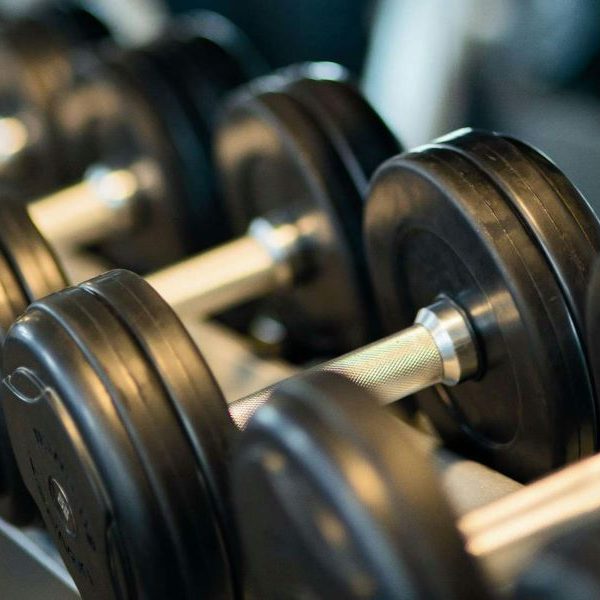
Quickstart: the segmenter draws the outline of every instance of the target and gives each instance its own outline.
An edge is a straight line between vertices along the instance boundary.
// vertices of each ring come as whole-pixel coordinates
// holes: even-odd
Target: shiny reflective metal
[[[135,175],[127,169],[113,170],[101,164],[89,168],[81,181],[68,187],[30,203],[27,208],[30,217],[41,233],[56,246],[74,247],[84,244],[89,244],[131,227],[133,223],[134,207],[139,191],[139,184]]]
[[[246,235],[211,250],[192,257],[147,277],[148,281],[170,305],[180,312],[192,309],[199,315],[211,315],[230,307],[268,294],[292,284],[295,276],[294,262],[301,245],[301,234],[293,224],[274,225],[266,219],[260,218],[252,222]]]
[[[311,371],[326,371],[340,373],[378,397],[381,404],[390,404],[430,386],[442,383],[453,385],[474,375],[478,369],[478,356],[471,328],[463,312],[448,298],[442,297],[431,305],[420,310],[414,325],[400,332],[316,367]],[[231,415],[238,427],[242,428],[258,408],[268,400],[272,392],[272,386],[234,402],[230,407]]]
[[[23,121],[15,117],[4,116],[0,118],[0,175],[11,168],[13,163],[25,152],[30,141],[30,135],[28,130]]]

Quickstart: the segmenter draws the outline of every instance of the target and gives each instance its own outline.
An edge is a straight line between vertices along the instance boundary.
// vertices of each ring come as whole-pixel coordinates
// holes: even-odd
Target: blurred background
[[[275,67],[302,60],[330,59],[347,65],[360,77],[364,90],[408,147],[418,145],[458,127],[471,126],[491,128],[518,136],[546,151],[568,174],[600,213],[597,166],[600,162],[600,0],[171,0],[92,0],[84,2],[111,19],[123,39],[133,44],[153,36],[170,14],[196,8],[209,8],[222,12],[244,28]],[[25,11],[42,0],[0,0],[0,12],[11,13]]]

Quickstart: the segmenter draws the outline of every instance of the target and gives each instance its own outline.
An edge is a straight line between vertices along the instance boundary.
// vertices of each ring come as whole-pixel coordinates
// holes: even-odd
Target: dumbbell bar
[[[415,445],[414,436],[394,418],[372,408],[377,399],[338,375],[318,373],[282,384],[272,395],[271,402],[257,412],[237,444],[233,468],[233,488],[246,559],[262,599],[280,597],[282,589],[292,597],[311,597],[462,598],[512,597],[536,562],[543,562],[547,546],[552,545],[555,559],[560,555],[560,544],[564,534],[581,530],[600,517],[598,488],[600,461],[595,456],[465,513],[451,496],[447,500],[442,488],[468,490],[469,483],[452,466],[438,474],[432,473],[431,452]],[[565,600],[578,589],[577,562],[573,560],[571,578],[557,587]],[[549,573],[537,572],[541,580],[527,585],[544,589]],[[478,483],[483,489],[490,485],[489,475],[482,473]],[[456,521],[447,501],[462,515]]]
[[[231,99],[217,133],[217,162],[221,168],[232,215],[238,229],[248,226],[248,234],[209,252],[191,258],[150,276],[148,281],[179,310],[193,309],[198,314],[211,314],[276,291],[292,300],[283,304],[282,322],[291,329],[289,337],[318,352],[337,351],[355,347],[371,337],[375,328],[361,246],[360,227],[367,181],[378,163],[398,151],[397,141],[348,79],[344,69],[329,63],[313,63],[290,68],[264,80],[258,80]],[[82,242],[118,229],[137,227],[133,212],[139,191],[135,176],[128,170],[102,170],[97,167],[85,182],[27,206],[28,217],[51,239]],[[47,273],[60,273],[62,269],[20,207],[3,208],[4,222],[19,221],[19,236],[0,233],[0,242],[10,257],[6,275],[33,288],[21,310],[31,301],[61,287],[64,277],[50,278]],[[30,254],[16,255],[22,239],[43,250],[45,268],[26,274]],[[7,328],[19,312],[6,308],[3,323]],[[250,179],[256,187],[239,190],[238,181]],[[369,141],[368,155],[358,144]],[[204,228],[216,220],[206,215]],[[329,303],[321,303],[321,297],[329,297]],[[267,136],[272,144],[264,145]]]
[[[227,405],[199,353],[170,308],[143,279],[119,270],[34,303],[11,330],[4,345],[4,368],[10,388],[4,397],[5,414],[19,468],[49,527],[61,544],[66,563],[85,596],[111,597],[121,586],[143,586],[135,592],[161,596],[176,578],[182,590],[235,594],[241,589],[236,536],[231,526],[227,466],[234,421],[240,424],[269,396],[268,390]],[[404,232],[415,245],[388,247],[388,255],[372,252],[372,273],[387,276],[381,299],[389,303],[388,318],[398,318],[397,302],[431,298],[414,327],[323,367],[349,374],[385,402],[437,382],[468,380],[453,387],[436,385],[436,393],[453,405],[456,390],[468,389],[471,404],[483,403],[480,420],[511,415],[516,388],[521,420],[506,442],[490,446],[472,424],[468,433],[505,469],[530,478],[593,449],[592,435],[570,453],[573,432],[595,431],[594,398],[578,320],[580,313],[570,309],[564,289],[583,309],[583,288],[569,267],[577,257],[578,273],[590,271],[599,227],[587,205],[552,164],[524,145],[499,135],[464,131],[450,138],[391,160],[375,175],[367,211],[367,242],[371,250],[390,240],[400,244]],[[560,240],[545,239],[549,225],[543,220],[527,222],[518,210],[526,201],[531,213],[552,216],[562,227]],[[70,506],[69,512],[84,515],[87,533],[65,536],[65,517],[56,506]],[[437,248],[432,234],[428,245],[416,244],[415,231],[445,233],[454,246]],[[106,538],[107,515],[111,515],[110,543],[99,551],[88,546],[87,535],[97,542]],[[417,269],[398,286],[398,270]],[[507,193],[517,172],[520,193]],[[431,264],[412,254],[422,249],[430,254]],[[385,231],[368,225],[384,216]],[[423,405],[441,431],[438,414]],[[122,580],[114,582],[114,565],[119,565]],[[495,150],[485,172],[480,164]],[[447,262],[462,257],[464,269]],[[133,582],[130,569],[144,574]],[[59,486],[50,490],[46,483],[53,478]],[[13,505],[25,502],[14,494]],[[552,290],[550,303],[542,292]],[[5,473],[15,473],[9,461]],[[448,162],[461,168],[448,171]],[[388,296],[392,283],[397,296]],[[417,221],[411,211],[423,212]],[[154,523],[150,539],[147,523]],[[382,213],[383,206],[396,214]]]
[[[243,36],[231,23],[211,12],[178,18],[154,43],[132,50],[114,50],[104,55],[61,100],[61,109],[56,108],[55,128],[63,135],[61,156],[67,162],[94,164],[80,182],[29,204],[29,215],[47,237],[55,244],[100,244],[109,258],[119,258],[119,264],[142,270],[166,264],[190,250],[208,246],[224,239],[227,229],[217,194],[210,145],[216,114],[224,95],[262,70],[262,63]],[[18,127],[11,121],[10,129],[18,136]]]

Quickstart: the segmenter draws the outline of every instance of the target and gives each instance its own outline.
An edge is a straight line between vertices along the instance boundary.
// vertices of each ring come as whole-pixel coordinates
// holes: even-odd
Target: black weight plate
[[[595,382],[600,382],[600,256],[596,261],[589,280],[586,302],[586,328],[585,328],[589,362],[591,371]]]
[[[2,29],[0,47],[0,70],[2,77],[0,84],[0,114],[6,116],[15,115],[26,125],[29,136],[27,147],[8,169],[3,169],[3,179],[9,178],[19,184],[22,196],[26,197],[36,193],[40,193],[64,183],[66,173],[62,163],[63,155],[55,110],[56,101],[74,82],[81,57],[72,48],[89,48],[109,36],[108,31],[97,18],[81,6],[71,3],[61,3],[32,12],[26,17],[5,24]]]
[[[15,116],[24,123],[29,134],[28,145],[10,169],[3,168],[4,181],[12,181],[19,184],[24,196],[45,190],[60,183],[60,170],[52,135],[53,103],[60,91],[68,88],[72,75],[71,68],[60,35],[35,22],[25,21],[13,24],[1,32],[0,51],[0,113],[4,116]]]
[[[18,204],[6,202],[0,205],[0,248],[12,271],[12,277],[18,280],[26,299],[26,304],[51,293],[64,288],[68,285],[68,281],[56,256],[29,217],[26,208]],[[10,276],[7,284],[13,286]]]
[[[223,95],[229,90],[246,80],[239,72],[238,78],[224,84],[225,74],[229,67],[226,56],[206,56],[211,47],[203,38],[198,39],[181,41],[174,40],[148,57],[177,94],[179,100],[189,116],[189,136],[193,133],[203,148],[200,153],[200,145],[193,156],[189,156],[188,165],[184,171],[190,181],[196,181],[190,187],[185,207],[189,222],[194,229],[188,234],[190,238],[199,238],[192,243],[194,247],[201,248],[213,245],[227,237],[228,229],[216,186],[210,141],[216,113]],[[203,61],[197,56],[192,56],[194,45],[205,47]]]
[[[59,2],[54,2],[48,6],[43,6],[31,14],[29,18],[58,33],[63,37],[70,47],[79,47],[86,45],[98,43],[110,36],[110,32],[106,24],[97,13],[91,11],[79,1],[64,0]]]
[[[16,319],[26,308],[30,302],[19,283],[12,266],[6,259],[1,251],[0,253],[0,341],[3,340],[9,327],[13,324]]]
[[[172,87],[151,59],[140,50],[130,52],[113,65],[113,69],[129,80],[145,100],[146,105],[154,115],[154,119],[163,135],[163,148],[157,148],[158,158],[156,165],[159,169],[169,191],[168,196],[160,199],[162,203],[174,204],[170,209],[188,251],[215,243],[219,237],[219,232],[208,232],[209,240],[204,240],[192,226],[189,217],[189,205],[192,200],[204,193],[210,193],[211,186],[206,184],[206,178],[213,176],[201,167],[202,157],[206,155],[204,143],[196,133],[191,118]],[[130,244],[130,240],[117,244],[102,244],[102,252],[110,257],[119,256],[124,245]],[[111,139],[107,139],[106,148],[107,156],[110,156],[110,147],[115,141]],[[136,260],[125,262],[121,260],[119,264],[137,267]],[[138,155],[146,157],[147,154],[142,146]],[[138,250],[132,249],[129,254],[134,255]],[[131,124],[125,122],[123,126],[127,129]],[[154,244],[158,233],[157,229],[154,233]],[[193,224],[200,227],[203,223]]]
[[[282,74],[258,81],[236,94],[229,102],[215,141],[216,157],[233,226],[240,233],[245,232],[250,221],[258,216],[270,216],[277,220],[304,223],[304,227],[313,231],[307,254],[308,271],[293,288],[280,294],[278,304],[291,338],[298,344],[325,353],[340,352],[361,344],[370,337],[368,304],[364,300],[363,276],[350,240],[362,218],[362,207],[359,202],[348,200],[356,197],[357,192],[341,158],[332,142],[311,113],[297,100],[285,91],[286,76]]]
[[[260,598],[343,598],[348,599],[371,598],[393,599],[408,598],[488,598],[482,579],[467,553],[431,464],[403,436],[393,416],[378,407],[376,400],[338,374],[312,373],[305,377],[291,379],[277,386],[269,403],[258,410],[239,439],[232,468],[234,499],[247,562]]]
[[[358,276],[363,278],[361,286],[365,294],[365,302],[372,306],[372,292],[367,272],[362,235],[362,218],[369,182],[376,169],[387,159],[401,152],[402,148],[398,141],[360,91],[347,79],[348,75],[342,71],[340,66],[330,63],[310,63],[286,70],[291,82],[285,90],[305,106],[335,148],[353,184],[353,188],[337,206],[340,213],[348,215],[342,220],[347,228],[347,238],[358,266]],[[369,318],[372,323],[372,331],[376,333],[378,321],[374,307],[369,309]],[[340,79],[333,79],[332,74],[338,72]]]
[[[402,148],[400,143],[357,87],[342,74],[339,81],[327,76],[331,69],[340,70],[341,66],[329,63],[309,63],[300,70],[295,78],[287,87],[288,92],[303,103],[321,123],[323,129],[327,132],[341,157],[359,192],[361,201],[364,202],[371,177],[383,161],[401,152]]]
[[[110,303],[105,302],[103,296],[93,293],[107,280],[112,281],[110,275],[102,278],[96,286],[94,280],[79,288],[87,292],[95,302],[100,301],[109,312],[103,316],[99,310],[94,314],[107,338],[111,341],[115,361],[127,366],[127,372],[122,377],[131,371],[137,359],[146,371],[152,371],[153,377],[139,376],[137,389],[119,399],[125,409],[121,417],[133,440],[162,509],[162,517],[171,528],[172,551],[159,544],[152,550],[160,556],[165,552],[172,553],[173,569],[169,577],[178,577],[181,582],[182,595],[214,597],[232,597],[229,572],[223,573],[222,562],[223,549],[221,532],[215,525],[212,499],[203,476],[198,477],[198,462],[185,430],[181,426],[182,416],[170,400],[178,390],[167,385],[178,381],[174,374],[171,380],[163,380],[163,372],[156,372],[155,364],[148,360],[139,340],[114,312]],[[161,302],[150,315],[160,322],[161,310],[171,314],[171,309]],[[170,365],[160,365],[168,372],[169,368],[177,369],[177,355],[172,355]],[[90,300],[77,297],[78,308]],[[129,273],[131,279],[140,281],[147,287],[142,280]],[[211,379],[204,389],[215,386]],[[121,331],[126,333],[122,340],[118,338]],[[175,597],[179,595],[174,588],[171,592]],[[110,327],[109,320],[114,322],[114,328]],[[157,337],[165,333],[159,329]]]
[[[217,589],[231,591],[232,582],[241,594],[241,581],[233,579],[232,572],[239,568],[239,558],[235,534],[231,531],[229,490],[227,479],[231,437],[235,430],[221,392],[195,344],[174,312],[144,280],[130,272],[112,271],[83,284],[84,288],[104,300],[129,331],[159,376],[172,404],[174,413],[194,452],[198,465],[197,470],[202,481],[206,497],[196,506],[196,513],[206,519],[206,534],[197,538],[198,544],[205,548],[210,556],[210,563],[205,570],[211,574],[206,580],[206,594]]]
[[[483,171],[452,149],[428,146],[388,162],[377,174],[372,184],[365,227],[371,272],[382,312],[391,331],[411,324],[419,307],[427,305],[441,292],[453,298],[471,318],[481,350],[482,367],[478,378],[449,389],[440,385],[416,395],[442,435],[451,443],[515,478],[527,480],[547,472],[592,450],[594,402],[590,395],[585,361],[575,323],[553,272],[528,229],[519,220],[510,201]]]
[[[120,588],[120,598],[136,597],[139,586],[157,590],[157,597],[168,595],[168,584],[162,578],[169,569],[170,554],[164,555],[159,563],[153,562],[154,556],[148,550],[163,542],[167,549],[168,533],[137,451],[121,419],[119,397],[134,385],[130,377],[114,381],[104,367],[113,357],[102,331],[87,326],[94,317],[81,307],[78,316],[85,325],[87,337],[94,342],[94,351],[90,354],[88,344],[80,344],[81,328],[71,327],[69,318],[48,298],[43,303],[31,305],[26,313],[13,327],[6,342],[4,356],[3,409],[19,469],[82,595],[87,598],[112,598],[114,589]],[[51,355],[42,349],[55,346],[61,350]],[[68,290],[61,294],[63,305],[72,292]],[[142,565],[135,564],[136,557],[146,557]]]
[[[35,517],[35,510],[30,497],[26,490],[16,467],[1,409],[0,412],[0,517],[17,524],[27,523]],[[30,301],[25,293],[16,276],[14,267],[8,262],[0,248],[0,343],[4,340],[7,330],[21,313],[25,310]],[[9,198],[2,198],[8,206]],[[14,210],[23,210],[18,207]]]
[[[436,145],[450,146],[462,152],[468,158],[474,161],[503,191],[516,210],[517,214],[533,233],[533,240],[538,243],[555,274],[569,305],[579,332],[580,344],[583,352],[587,345],[585,333],[585,318],[586,296],[592,267],[600,251],[600,229],[597,218],[587,203],[559,169],[533,148],[519,141],[492,133],[469,130],[464,130],[435,141]],[[593,437],[586,441],[590,446],[585,452],[593,451],[597,442],[597,418],[595,414],[590,420],[594,430]]]
[[[20,284],[18,278],[15,274],[14,269],[0,248],[0,342],[4,339],[6,332],[15,320],[25,309],[31,301]],[[0,189],[0,201],[7,205],[14,200],[14,195],[10,189]]]
[[[584,345],[586,293],[593,263],[600,253],[600,228],[597,217],[585,200],[557,167],[535,149],[519,141],[496,134],[478,131],[466,130],[434,142],[463,150],[466,156],[478,164],[504,191],[517,210],[517,214],[529,226],[558,278],[573,313]]]
[[[179,597],[221,593],[210,586],[212,571],[201,568],[211,562],[212,546],[198,542],[204,532],[197,526],[204,521],[205,511],[200,494],[201,483],[196,474],[196,463],[193,453],[156,373],[129,333],[101,300],[81,287],[49,298],[44,304],[69,324],[74,339],[80,347],[93,353],[96,366],[103,371],[106,385],[113,388],[112,402],[138,456],[152,496],[141,501],[148,501],[148,507],[137,506],[136,510],[148,511],[154,506],[160,511],[155,516],[165,528],[153,541],[150,537],[144,549],[127,549],[127,563],[136,575],[137,597],[164,597],[167,593]],[[78,572],[71,570],[84,597],[120,598],[121,590],[115,587],[106,595],[114,583],[106,565],[110,562],[108,554],[86,552],[85,538],[73,543],[65,559],[74,553],[85,561],[91,578],[102,583],[104,591],[93,590]],[[84,505],[89,521],[103,523],[105,502]],[[107,488],[117,484],[120,477],[130,473],[102,473],[103,477],[109,477],[118,481],[106,483]],[[152,581],[147,570],[159,566],[161,575]],[[94,457],[92,467],[102,471],[103,459]],[[100,399],[98,393],[87,396],[86,401],[92,403]],[[115,516],[115,528],[128,529]],[[126,572],[124,563],[117,566],[119,571]],[[45,473],[38,468],[38,476],[45,477]],[[63,536],[68,533],[63,526]],[[117,503],[113,495],[110,500]]]
[[[94,162],[101,162],[113,168],[129,168],[137,175],[142,185],[135,221],[137,225],[124,236],[108,239],[99,247],[100,252],[117,264],[143,271],[152,270],[181,258],[186,252],[185,223],[183,200],[185,195],[180,164],[163,117],[156,108],[157,104],[139,83],[115,60],[106,59],[77,90],[69,95],[69,102],[62,107],[65,116],[63,130],[69,130],[70,148],[75,152],[86,155]],[[75,127],[68,128],[75,114]],[[167,110],[164,101],[162,107]]]
[[[267,72],[269,67],[252,42],[235,24],[219,14],[208,10],[201,10],[191,11],[186,17],[179,17],[176,26],[183,36],[190,37],[210,43],[217,49],[228,56],[228,60],[232,59],[248,81]]]
[[[216,210],[220,205],[217,197],[210,145],[210,133],[220,96],[246,79],[245,74],[225,50],[217,48],[212,38],[204,38],[206,25],[201,18],[185,18],[174,23],[161,39],[148,46],[114,56],[108,62],[108,78],[129,88],[135,106],[144,105],[141,115],[127,112],[109,115],[100,126],[100,154],[110,157],[110,164],[129,164],[133,157],[145,157],[140,166],[143,179],[145,166],[152,161],[159,174],[160,183],[149,188],[150,196],[140,228],[135,232],[135,239],[116,239],[101,245],[101,252],[119,264],[140,271],[147,271],[168,263],[188,252],[211,246],[227,237],[228,228],[221,212]],[[198,47],[204,47],[205,63],[198,60]],[[156,239],[165,239],[166,250],[156,243]],[[166,238],[162,235],[166,224],[169,228]]]
[[[199,11],[179,18],[171,27],[166,39],[148,47],[142,52],[162,74],[188,115],[190,122],[189,127],[194,129],[197,139],[203,144],[203,152],[190,156],[190,167],[184,170],[187,176],[196,180],[188,197],[187,209],[194,222],[202,225],[196,233],[201,241],[196,244],[198,248],[205,247],[223,239],[227,231],[221,204],[214,181],[211,147],[211,135],[222,100],[226,94],[252,77],[264,71],[264,66],[249,42],[233,24],[219,15],[205,11]]]

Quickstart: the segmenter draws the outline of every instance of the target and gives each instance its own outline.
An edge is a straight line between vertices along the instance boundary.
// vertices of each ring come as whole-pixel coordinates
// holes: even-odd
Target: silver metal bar
[[[410,328],[311,369],[313,371],[326,371],[340,373],[375,395],[382,404],[389,404],[437,383],[453,385],[477,372],[478,360],[470,328],[462,312],[448,299],[443,298],[419,312],[414,325]],[[229,411],[236,425],[243,429],[253,413],[270,398],[274,385],[232,403]]]
[[[193,310],[198,316],[215,314],[225,309],[265,295],[291,284],[294,278],[293,258],[300,244],[300,234],[294,225],[275,226],[262,219],[258,219],[253,222],[247,235],[183,261],[149,276],[147,280],[171,306],[181,313]]]
[[[465,538],[468,551],[480,560],[485,570],[500,589],[508,589],[540,549],[561,534],[600,517],[600,456],[594,456],[525,487],[513,494],[463,516],[457,523]]]
[[[30,137],[29,132],[24,122],[15,117],[9,116],[0,117],[0,179],[8,179],[15,164],[26,150],[30,142]]]
[[[113,170],[100,165],[89,168],[82,181],[64,189],[28,204],[28,210],[30,217],[45,237],[55,245],[71,247],[95,242],[117,232],[123,231],[132,226],[133,214],[132,208],[138,191],[138,181],[134,174],[127,169]]]

